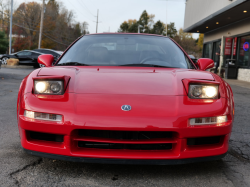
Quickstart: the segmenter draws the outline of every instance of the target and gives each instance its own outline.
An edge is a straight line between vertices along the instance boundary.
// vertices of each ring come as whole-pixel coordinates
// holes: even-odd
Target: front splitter
[[[61,160],[65,161],[78,162],[90,163],[107,164],[116,164],[135,165],[177,165],[194,163],[199,162],[204,162],[217,160],[221,159],[226,156],[227,153],[220,155],[207,157],[203,157],[184,159],[178,159],[158,160],[153,160],[146,159],[148,160],[140,159],[110,159],[96,158],[76,157],[65,156],[40,152],[24,149],[25,152],[31,155],[37,156],[40,157],[44,157],[56,160]]]

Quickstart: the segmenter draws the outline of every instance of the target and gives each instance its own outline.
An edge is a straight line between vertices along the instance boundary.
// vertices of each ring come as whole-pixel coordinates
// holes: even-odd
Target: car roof
[[[125,33],[121,32],[117,33],[107,33],[103,32],[105,33],[97,33],[87,34],[84,36],[97,35],[134,35],[149,36],[163,37],[167,37],[168,39],[168,36],[159,35],[155,34],[141,33]]]
[[[43,53],[31,50],[22,50],[14,53],[11,54],[14,54],[25,51],[30,52],[32,52],[40,54],[45,54]]]
[[[37,50],[46,50],[54,52],[59,54],[59,51],[51,49],[41,48],[39,49],[34,49]]]

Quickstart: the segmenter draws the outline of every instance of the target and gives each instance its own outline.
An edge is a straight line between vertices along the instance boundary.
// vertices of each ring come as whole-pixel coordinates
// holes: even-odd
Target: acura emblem
[[[132,109],[130,105],[124,105],[120,108],[124,111],[130,111]]]

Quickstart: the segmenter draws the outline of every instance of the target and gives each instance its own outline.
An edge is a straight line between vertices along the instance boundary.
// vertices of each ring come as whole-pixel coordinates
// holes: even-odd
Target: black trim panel
[[[176,165],[193,163],[197,162],[201,162],[218,160],[226,156],[227,153],[221,155],[208,157],[193,158],[187,159],[164,160],[156,160],[130,159],[112,159],[92,158],[74,157],[59,155],[51,154],[33,151],[25,149],[24,150],[25,152],[32,155],[40,157],[44,157],[52,159],[67,161],[76,162],[94,163],[103,164],[117,164],[136,165]]]

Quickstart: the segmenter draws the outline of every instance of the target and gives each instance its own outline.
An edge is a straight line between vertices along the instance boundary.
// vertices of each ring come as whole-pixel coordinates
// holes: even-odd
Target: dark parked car
[[[36,51],[44,54],[50,54],[54,56],[54,60],[57,61],[60,56],[61,56],[63,52],[50,49],[36,49],[32,51]]]
[[[35,67],[40,67],[37,61],[38,56],[42,55],[44,53],[42,53],[35,51],[28,50],[24,50],[16,53],[10,54],[9,55],[7,54],[2,55],[1,60],[3,65],[5,65],[7,64],[7,60],[10,58],[14,58],[19,60],[19,64],[22,65],[31,65]]]
[[[0,68],[1,70],[2,59],[1,61],[2,54],[0,54]]]
[[[197,63],[197,59],[192,55],[188,55],[194,63]]]

